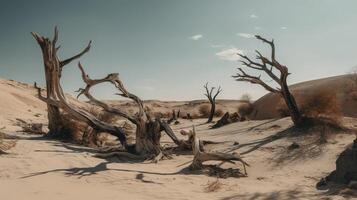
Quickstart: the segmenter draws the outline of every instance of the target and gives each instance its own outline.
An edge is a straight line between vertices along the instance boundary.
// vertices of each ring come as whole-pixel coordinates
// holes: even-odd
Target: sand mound
[[[314,80],[295,84],[291,86],[291,90],[295,97],[298,104],[304,101],[304,99],[312,95],[315,91],[327,89],[335,92],[339,103],[341,106],[343,115],[349,117],[357,117],[357,96],[353,94],[357,92],[357,86],[353,82],[351,75],[340,75],[342,76],[337,76]],[[277,109],[279,105],[282,101],[279,95],[270,93],[257,100],[254,104],[255,110],[253,118],[258,120],[265,119],[279,118],[280,117],[279,113]]]

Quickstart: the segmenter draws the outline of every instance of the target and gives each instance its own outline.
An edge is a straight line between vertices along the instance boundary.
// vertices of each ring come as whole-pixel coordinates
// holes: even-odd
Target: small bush
[[[320,90],[315,92],[310,96],[305,97],[300,104],[300,110],[303,114],[305,116],[309,118],[326,118],[332,120],[337,123],[339,123],[342,117],[341,107],[338,101],[336,93],[330,90],[326,89],[327,90]]]
[[[219,117],[223,116],[224,112],[220,109],[216,109],[215,114],[216,117]]]
[[[208,104],[204,104],[200,106],[199,109],[199,113],[201,116],[202,117],[209,117],[210,113],[210,106]]]
[[[250,95],[247,93],[246,93],[241,96],[240,100],[244,102],[248,102],[251,103],[252,102],[252,98],[251,95]]]
[[[249,102],[247,102],[240,104],[238,107],[238,113],[240,117],[245,119],[253,112],[254,108],[253,104]]]

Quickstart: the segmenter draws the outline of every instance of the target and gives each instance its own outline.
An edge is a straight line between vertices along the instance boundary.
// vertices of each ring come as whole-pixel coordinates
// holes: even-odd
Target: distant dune
[[[36,97],[36,90],[30,85],[11,80],[0,79],[0,121],[7,119],[21,118],[25,120],[30,119],[35,115],[39,118],[46,118],[46,105]],[[318,90],[326,89],[336,92],[344,116],[351,117],[357,117],[357,99],[353,97],[351,93],[353,82],[350,75],[338,76],[308,81],[292,85],[291,89],[296,98],[298,104],[304,99]],[[208,104],[208,100],[176,101],[145,100],[144,103],[153,112],[159,112],[163,114],[171,113],[173,109],[181,111],[182,117],[188,113],[192,115],[198,115],[200,106],[204,104]],[[269,93],[259,99],[254,103],[255,107],[255,111],[252,116],[252,119],[260,120],[264,119],[279,118],[279,114],[276,108],[282,101],[278,95]],[[217,100],[217,109],[227,112],[236,112],[240,102],[239,100]],[[136,107],[135,102],[123,100],[109,100],[108,103],[121,108],[129,112],[136,112]],[[89,104],[77,101],[74,97],[70,97],[71,102],[79,106],[88,108]]]
[[[298,104],[305,98],[313,94],[315,91],[327,89],[332,91],[336,93],[338,101],[341,106],[342,112],[344,116],[351,117],[357,117],[357,99],[352,96],[351,92],[354,88],[356,92],[357,88],[353,84],[352,75],[340,75],[342,76],[337,76],[302,82],[291,86],[292,93],[296,96],[296,100]],[[252,118],[258,120],[276,118],[280,117],[277,108],[282,99],[276,94],[269,93],[257,100],[254,104],[256,110]]]
[[[5,120],[14,122],[16,118],[19,118],[26,121],[33,121],[34,117],[42,121],[46,119],[46,104],[44,103],[36,97],[37,92],[33,86],[28,84],[19,82],[12,80],[0,79],[0,123],[6,124]],[[182,116],[186,115],[186,113],[190,113],[192,115],[198,115],[199,107],[204,104],[208,104],[208,100],[178,101],[169,101],[147,100],[143,103],[153,112],[159,112],[163,114],[171,113],[173,109],[181,111]],[[217,109],[221,110],[224,112],[228,111],[231,112],[236,112],[240,101],[238,100],[217,100]],[[129,112],[136,112],[137,107],[134,102],[123,100],[111,100],[106,102]],[[88,108],[91,106],[87,103],[81,102],[68,95],[69,101],[78,106]]]

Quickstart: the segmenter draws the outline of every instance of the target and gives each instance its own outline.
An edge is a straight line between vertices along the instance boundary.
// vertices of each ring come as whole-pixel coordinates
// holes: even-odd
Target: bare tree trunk
[[[222,91],[221,87],[218,88],[216,92],[217,93],[213,95],[213,90],[214,92],[215,87],[211,87],[210,91],[208,88],[208,84],[207,82],[204,86],[205,90],[206,93],[204,94],[208,99],[211,105],[210,114],[208,118],[207,123],[213,122],[212,121],[215,114],[216,104],[215,106],[216,102],[216,98],[221,91],[222,93]]]
[[[161,130],[160,125],[158,122],[152,121],[148,121],[140,120],[140,122],[137,126],[136,132],[136,136],[135,149],[138,154],[143,155],[158,155],[161,151],[160,146]]]
[[[294,97],[290,92],[288,87],[286,84],[282,84],[282,89],[281,94],[288,108],[293,122],[296,126],[300,126],[302,124],[303,120],[303,118],[299,110],[296,102]]]
[[[211,108],[209,117],[207,123],[213,122],[212,121],[215,114],[215,108],[216,110],[215,101],[210,102],[211,104]]]

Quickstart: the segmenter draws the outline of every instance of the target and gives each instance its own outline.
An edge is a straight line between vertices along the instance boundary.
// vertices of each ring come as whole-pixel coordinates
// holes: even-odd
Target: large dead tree
[[[220,92],[222,92],[220,85],[214,94],[215,87],[208,88],[208,84],[207,82],[204,86],[205,90],[206,93],[204,94],[208,99],[211,105],[210,113],[208,119],[207,123],[213,122],[212,121],[215,114],[216,106],[216,98]]]
[[[238,68],[239,73],[238,71],[237,75],[233,76],[237,81],[244,81],[260,85],[270,92],[279,94],[284,100],[289,110],[291,118],[295,125],[301,125],[303,118],[301,113],[298,108],[297,104],[294,97],[289,90],[287,83],[287,78],[289,74],[287,67],[281,64],[276,60],[275,53],[275,49],[274,40],[270,41],[258,35],[254,36],[263,42],[268,44],[271,48],[271,59],[263,56],[260,52],[256,50],[257,55],[256,59],[259,61],[254,61],[245,55],[241,54],[237,54],[242,58],[241,63],[248,68],[264,72],[275,82],[277,83],[278,87],[276,88],[272,86],[265,82],[261,79],[261,75],[257,76],[254,76],[246,73],[242,68]],[[278,76],[275,72],[279,72]]]
[[[86,123],[98,132],[107,132],[117,137],[125,149],[131,153],[138,155],[144,158],[153,158],[155,162],[163,157],[160,144],[161,131],[165,131],[168,135],[177,145],[186,147],[191,144],[177,138],[168,124],[160,119],[151,119],[144,107],[143,102],[140,98],[126,90],[117,73],[112,73],[101,79],[92,79],[88,76],[80,63],[77,63],[82,75],[82,78],[86,86],[78,90],[80,95],[84,95],[94,104],[100,107],[105,111],[122,117],[128,120],[132,123],[136,125],[136,133],[135,144],[128,144],[124,133],[124,129],[118,126],[101,121],[88,111],[79,108],[73,105],[69,102],[64,94],[61,84],[61,78],[62,70],[65,65],[78,58],[89,51],[91,42],[88,45],[82,52],[68,59],[61,61],[56,54],[60,47],[56,45],[58,37],[58,31],[56,27],[53,40],[40,36],[36,33],[32,33],[42,50],[45,69],[47,96],[42,96],[41,89],[35,85],[38,91],[38,95],[40,99],[47,103],[49,109],[48,113],[48,117],[50,125],[50,133],[54,132],[59,135],[63,125],[62,121],[64,113],[79,121]],[[131,115],[121,110],[110,106],[106,103],[95,98],[90,92],[90,88],[102,83],[112,83],[119,92],[118,95],[133,100],[136,104],[138,108],[138,113]]]

